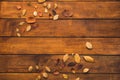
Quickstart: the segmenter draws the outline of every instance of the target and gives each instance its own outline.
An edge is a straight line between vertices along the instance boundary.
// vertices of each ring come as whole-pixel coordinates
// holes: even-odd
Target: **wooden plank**
[[[77,66],[71,67],[67,66],[70,62],[74,62],[74,60],[73,56],[70,56],[68,61],[65,63],[62,62],[62,59],[63,55],[0,55],[0,63],[1,69],[0,67],[0,72],[6,73],[11,72],[20,72],[24,73],[23,72],[27,73],[29,72],[28,69],[29,66],[33,66],[34,68],[32,72],[37,72],[39,73],[44,72],[45,69],[44,68],[45,66],[49,66],[51,69],[51,73],[52,73],[56,70],[57,70],[61,73],[71,73],[72,75],[71,68],[74,68],[77,74],[78,73],[83,73],[82,70],[86,67],[90,69],[90,72],[88,73],[113,73],[111,74],[116,73],[120,73],[120,63],[119,65],[120,61],[120,56],[91,56],[95,59],[95,63],[90,63],[86,62],[83,58],[83,55],[81,55],[81,62],[80,64],[84,66],[80,69],[78,69],[78,64],[75,65]],[[40,67],[40,71],[36,70],[35,67],[37,65],[41,66]],[[60,59],[60,61],[57,65],[57,59]],[[65,65],[63,68],[63,64]]]
[[[23,29],[26,29],[26,26],[23,25],[21,29],[21,26],[18,26],[19,23],[25,20],[23,19],[0,19],[0,36],[16,36],[16,27],[18,27],[19,28],[21,33],[22,33],[22,36],[33,36],[46,37],[44,36],[52,37],[56,36],[57,37],[72,37],[70,36],[75,37],[120,37],[119,32],[120,34],[120,20],[60,20],[56,21],[50,20],[39,20],[38,18],[37,23],[34,24],[32,24],[32,28],[33,27],[31,31],[27,32],[22,32]],[[36,24],[37,26],[35,29],[34,26]]]
[[[78,77],[79,77],[83,80],[119,80],[120,77],[119,74],[75,74],[77,75],[72,74],[68,74],[69,76],[69,80],[74,80]],[[3,80],[35,80],[38,75],[39,75],[41,74],[32,73],[34,74],[30,74],[26,73],[28,74],[22,73],[4,73],[0,74],[0,79]],[[64,80],[61,73],[60,76],[55,76],[51,74],[50,74],[48,79],[51,80]]]
[[[14,37],[16,38],[3,37],[5,38],[0,38],[0,53],[3,54],[55,54],[53,53],[58,54],[71,53],[76,52],[82,54],[97,54],[114,55],[119,55],[120,53],[120,38],[38,38],[40,37],[36,38],[31,38],[27,37],[21,38]],[[93,45],[93,50],[90,50],[86,49],[85,43],[88,41],[90,41]]]
[[[78,77],[79,77],[83,80],[97,80],[95,79],[100,80],[119,80],[120,76],[120,74],[75,74],[77,75],[72,74],[68,74],[69,76],[69,80],[74,80]],[[39,75],[41,74],[32,73],[34,74],[30,74],[26,73],[28,74],[22,73],[3,73],[1,74],[0,75],[0,79],[3,80],[20,80],[18,79],[23,80],[35,80],[38,75]],[[50,74],[48,79],[51,80],[66,80],[64,79],[63,78],[61,73],[59,76],[55,76],[51,74]]]
[[[120,1],[118,0],[47,0],[47,2],[52,1],[72,1],[85,2],[100,2],[113,1]],[[16,2],[22,2],[23,0],[0,0],[3,1]],[[39,0],[29,0],[29,2],[37,2]],[[28,2],[28,0],[24,0],[26,2]]]
[[[57,12],[60,16],[60,19],[96,19],[94,18],[101,19],[105,18],[108,19],[119,19],[120,17],[120,6],[119,8],[120,4],[117,2],[68,2],[70,3],[66,2],[58,2],[59,8],[58,7]],[[21,2],[1,2],[1,18],[17,18],[21,15],[21,11],[19,11],[16,9],[16,5],[23,5],[21,6],[25,9],[27,9],[27,13],[26,16],[20,16],[23,18],[30,16],[32,16],[33,11],[35,11],[34,7],[32,7],[35,5],[39,6],[37,7],[39,8],[35,10],[39,11],[41,10],[43,13],[44,9],[42,4],[37,4],[36,2],[32,2],[32,4],[33,6],[32,5],[31,7],[26,4],[29,2],[23,2],[25,3]],[[74,11],[74,16],[72,17],[67,18],[63,16],[62,15],[62,11],[65,9],[70,9],[73,13]],[[48,16],[48,14],[44,14],[43,16],[45,17],[38,17],[36,18],[45,19],[49,19]],[[91,5],[90,7],[88,6],[88,7],[85,5]],[[52,3],[51,1],[50,3]]]

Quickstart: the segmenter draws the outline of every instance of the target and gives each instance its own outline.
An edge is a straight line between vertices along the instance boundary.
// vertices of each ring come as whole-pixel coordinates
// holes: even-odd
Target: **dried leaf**
[[[37,65],[35,66],[36,70],[39,70],[39,66]]]
[[[69,55],[67,54],[66,53],[63,57],[63,62],[65,62],[69,59]]]
[[[22,15],[25,16],[27,11],[28,10],[24,9],[22,11]]]
[[[81,59],[79,55],[80,54],[75,54],[74,57],[74,59],[76,63],[80,63]]]
[[[74,80],[80,80],[80,78],[78,77]]]
[[[59,16],[58,14],[57,14],[53,16],[53,20],[58,20]]]
[[[47,6],[48,10],[49,9],[51,8],[51,4],[49,3]]]
[[[19,30],[20,29],[16,28],[16,32],[19,32]]]
[[[52,13],[54,15],[56,15],[57,14],[55,10],[53,8]]]
[[[47,0],[38,0],[38,3],[42,3],[46,1]]]
[[[82,69],[83,65],[82,64],[78,64],[77,67],[78,70]]]
[[[29,66],[28,69],[29,73],[30,72],[33,70],[33,66]]]
[[[72,12],[69,10],[64,10],[62,13],[63,16],[68,17],[72,17],[73,16],[73,12]]]
[[[22,26],[25,22],[24,23],[23,21],[19,23],[19,26]]]
[[[88,62],[95,62],[94,58],[93,58],[90,56],[83,56],[84,60]]]
[[[75,62],[71,62],[67,64],[69,65],[67,66],[72,67],[76,65],[76,63]]]
[[[34,11],[33,14],[35,17],[38,15],[37,11]]]
[[[76,72],[74,68],[71,68],[72,73],[74,73],[75,75]]]
[[[54,9],[58,8],[58,6],[56,2],[54,5]]]
[[[18,35],[16,36],[21,37],[21,34],[19,33],[16,34]]]
[[[31,30],[31,25],[28,25],[26,28],[26,30],[27,32]]]
[[[39,17],[42,17],[43,16],[42,12],[40,12],[38,13]]]
[[[39,76],[41,75],[37,76],[36,80],[41,80],[41,76]]]
[[[90,42],[86,42],[86,48],[91,49],[93,48],[92,44]]]
[[[46,7],[44,12],[47,13],[48,13],[48,9]]]
[[[47,65],[45,68],[47,72],[51,72],[51,70]]]
[[[84,68],[83,71],[83,73],[88,73],[89,72],[89,68]]]
[[[60,72],[56,71],[52,74],[57,75],[59,75],[59,73]]]
[[[47,7],[47,3],[43,3],[43,7]]]
[[[45,72],[43,73],[42,74],[44,78],[48,78],[48,74]]]
[[[27,17],[26,20],[27,23],[35,23],[36,21],[37,20],[33,17]]]
[[[63,74],[63,78],[66,79],[68,79],[68,75],[67,74]]]

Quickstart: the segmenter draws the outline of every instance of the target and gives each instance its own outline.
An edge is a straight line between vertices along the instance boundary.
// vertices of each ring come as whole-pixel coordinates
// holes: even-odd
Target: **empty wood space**
[[[63,74],[68,74],[68,80],[75,80],[79,77],[82,80],[119,80],[120,78],[120,0],[47,0],[46,3],[53,5],[56,3],[58,4],[58,8],[56,10],[57,14],[59,14],[59,19],[55,21],[49,16],[49,12],[50,14],[52,9],[50,9],[48,13],[45,14],[43,4],[38,4],[36,0],[0,0],[0,80],[36,80],[37,76],[42,75],[43,72],[46,72],[45,66],[48,66],[51,70],[51,72],[48,72],[48,79],[42,78],[42,80],[67,80],[63,78]],[[39,11],[43,12],[43,17],[36,17],[36,23],[32,24],[26,23],[26,18],[33,15],[33,11]],[[79,64],[75,64],[75,66],[68,66],[68,63],[75,62],[74,57],[71,53],[77,53],[81,56],[81,61]],[[73,12],[73,17],[66,17],[62,15],[63,10],[67,9]],[[95,61],[94,63],[86,62],[82,56],[91,56]],[[91,42],[93,46],[92,50],[86,49],[86,42]],[[69,59],[64,64],[63,59],[64,54],[69,54]],[[88,68],[91,70],[87,74],[83,73],[83,68]],[[28,10],[25,16],[21,16],[22,9]],[[31,30],[27,32],[25,28],[29,25],[32,26]],[[19,38],[15,29],[19,28],[19,33],[22,35]],[[17,10],[16,5],[22,6],[21,10]],[[31,66],[33,66],[33,70],[31,72],[27,70]],[[56,71],[60,72],[59,75],[54,75],[55,70]],[[35,65],[37,65],[41,68],[38,70],[36,70]],[[18,24],[21,22],[25,22],[25,24],[21,26]],[[76,72],[74,75],[71,70],[73,68]],[[35,5],[39,7],[35,9]],[[59,63],[58,61],[59,58]]]

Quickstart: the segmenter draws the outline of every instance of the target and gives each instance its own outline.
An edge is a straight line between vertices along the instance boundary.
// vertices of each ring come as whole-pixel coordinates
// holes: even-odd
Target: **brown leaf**
[[[92,49],[93,47],[91,43],[90,42],[86,42],[86,48],[88,49]]]
[[[83,56],[84,60],[88,62],[96,62],[93,60],[95,59],[90,56]]]
[[[66,62],[68,60],[69,56],[70,55],[66,54],[63,56],[63,62]]]
[[[74,59],[76,63],[80,63],[81,59],[79,55],[80,54],[75,54],[74,57]]]

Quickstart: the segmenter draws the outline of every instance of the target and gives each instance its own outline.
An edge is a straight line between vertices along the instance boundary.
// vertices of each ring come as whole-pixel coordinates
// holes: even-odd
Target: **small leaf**
[[[53,16],[53,20],[58,20],[59,16],[58,14],[57,14]]]
[[[31,30],[31,25],[28,25],[26,28],[26,30],[27,32]]]
[[[51,70],[47,65],[45,68],[47,72],[51,72]]]
[[[19,23],[19,26],[22,26],[25,22],[24,23],[23,21]]]
[[[80,54],[75,54],[74,57],[74,59],[76,63],[80,63],[81,59],[79,55]]]
[[[66,54],[63,56],[63,62],[66,62],[68,60],[69,56],[70,55]]]
[[[37,11],[34,11],[33,14],[35,17],[38,15]]]
[[[92,44],[90,42],[86,42],[86,48],[91,49],[93,48]]]
[[[63,74],[63,78],[66,79],[68,79],[68,75],[67,74]]]
[[[93,60],[95,59],[90,56],[83,56],[84,60],[88,62],[96,62]]]
[[[24,9],[22,11],[22,15],[25,16],[27,11],[28,10]]]
[[[19,33],[16,34],[18,35],[16,36],[21,37],[21,34]]]
[[[33,66],[29,66],[28,69],[29,73],[30,72],[33,70]]]
[[[38,3],[42,3],[46,1],[47,0],[38,0]]]
[[[74,80],[80,80],[80,78],[78,77]]]
[[[89,68],[84,68],[83,71],[83,73],[88,73],[89,72]]]
[[[45,72],[43,73],[42,74],[44,78],[48,78],[48,74]]]

